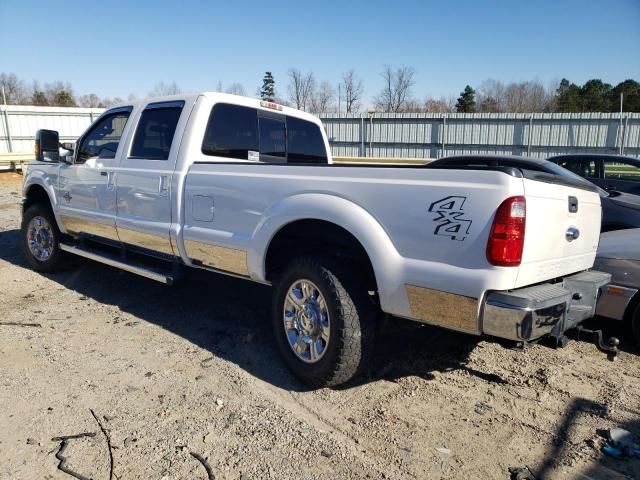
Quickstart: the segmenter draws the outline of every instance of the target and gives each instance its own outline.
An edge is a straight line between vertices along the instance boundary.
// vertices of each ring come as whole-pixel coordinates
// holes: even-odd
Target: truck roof
[[[136,107],[158,102],[177,101],[194,102],[200,97],[206,97],[215,102],[221,102],[250,107],[265,111],[277,112],[306,120],[316,124],[321,125],[321,121],[315,116],[309,113],[293,108],[273,102],[265,102],[259,99],[231,94],[218,92],[202,92],[198,93],[181,94],[153,97],[149,97],[131,102],[125,102],[109,107],[107,110],[114,108],[132,106]]]

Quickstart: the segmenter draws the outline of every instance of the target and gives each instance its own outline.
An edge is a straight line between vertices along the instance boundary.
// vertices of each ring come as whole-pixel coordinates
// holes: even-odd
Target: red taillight
[[[487,245],[487,258],[490,263],[497,266],[517,266],[521,263],[525,234],[526,212],[526,202],[524,196],[515,196],[504,200],[497,210],[490,233]]]

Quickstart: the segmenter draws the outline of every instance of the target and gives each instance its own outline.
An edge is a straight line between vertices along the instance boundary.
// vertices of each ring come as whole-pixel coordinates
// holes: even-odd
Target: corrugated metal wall
[[[0,152],[22,152],[33,151],[35,130],[42,129],[48,129],[57,130],[60,134],[61,141],[72,141],[82,134],[95,118],[101,114],[104,109],[96,108],[48,107],[18,106],[0,106]]]
[[[437,158],[444,155],[471,153],[486,153],[528,155],[538,157],[581,151],[617,153],[622,149],[625,154],[640,157],[640,113],[618,115],[614,113],[548,114],[379,114],[328,114],[320,116],[324,124],[335,156],[418,158]],[[63,141],[76,139],[103,109],[17,106],[0,106],[0,152],[20,152],[32,150],[34,133],[39,127],[58,130]]]
[[[329,114],[321,116],[332,146],[333,154],[339,156],[399,157],[418,158],[437,158],[444,155],[475,153],[511,154],[544,157],[556,154],[587,151],[594,152],[620,153],[621,145],[624,153],[633,156],[640,156],[640,113],[619,115],[611,113],[549,114],[406,114],[381,114],[367,115]]]

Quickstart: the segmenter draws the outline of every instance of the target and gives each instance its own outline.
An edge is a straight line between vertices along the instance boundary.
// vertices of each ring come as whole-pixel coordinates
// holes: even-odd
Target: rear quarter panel
[[[411,316],[404,285],[408,284],[478,298],[488,289],[509,289],[515,285],[517,268],[494,267],[486,261],[486,244],[495,209],[506,197],[523,193],[522,180],[500,172],[425,169],[251,164],[194,163],[188,172],[185,183],[183,239],[247,251],[248,276],[259,281],[265,281],[264,259],[271,240],[284,225],[300,219],[319,219],[333,222],[351,232],[365,246],[374,267],[384,311],[404,316]],[[204,197],[212,198],[215,213],[213,218],[202,221],[193,216],[193,206]]]

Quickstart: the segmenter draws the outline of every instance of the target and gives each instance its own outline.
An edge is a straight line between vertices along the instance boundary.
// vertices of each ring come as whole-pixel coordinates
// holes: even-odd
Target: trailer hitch
[[[610,337],[605,345],[602,330],[593,330],[585,328],[579,325],[576,328],[579,340],[581,334],[586,334],[591,336],[597,348],[601,351],[607,354],[607,359],[611,361],[615,361],[619,352],[618,347],[620,343],[619,339],[615,337]]]

